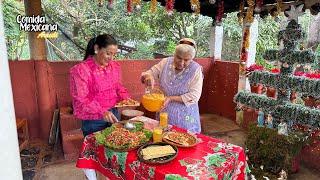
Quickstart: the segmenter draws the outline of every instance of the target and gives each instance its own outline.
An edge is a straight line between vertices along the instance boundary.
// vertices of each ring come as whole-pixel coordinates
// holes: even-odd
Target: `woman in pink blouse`
[[[127,91],[121,83],[121,77],[120,79],[121,72],[120,65],[113,60],[118,50],[117,41],[110,35],[106,34],[102,34],[90,40],[87,46],[85,57],[83,62],[72,67],[70,71],[70,87],[73,103],[74,114],[78,119],[82,120],[82,129],[84,136],[103,129],[110,126],[112,123],[117,122],[120,117],[118,110],[114,107],[117,102],[128,99],[129,96]]]

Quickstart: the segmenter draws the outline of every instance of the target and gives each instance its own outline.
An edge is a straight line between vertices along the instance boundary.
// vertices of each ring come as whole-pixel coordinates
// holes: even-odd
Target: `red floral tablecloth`
[[[94,136],[90,135],[86,137],[83,143],[82,149],[76,164],[77,168],[85,168],[94,169],[111,179],[136,179],[140,180],[159,179],[173,180],[194,179],[204,180],[205,179],[227,179],[238,179],[240,180],[245,179],[247,167],[245,153],[241,147],[226,143],[220,140],[200,134],[196,134],[196,135],[200,142],[195,147],[189,148],[179,148],[177,158],[167,164],[161,165],[150,165],[140,162],[136,154],[137,150],[126,152],[116,152],[97,144]],[[177,131],[183,131],[182,129],[174,128]]]

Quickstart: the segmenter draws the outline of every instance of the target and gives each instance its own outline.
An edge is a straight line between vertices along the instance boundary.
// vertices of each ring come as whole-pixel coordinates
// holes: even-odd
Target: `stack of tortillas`
[[[164,145],[166,146],[150,146],[145,148],[141,150],[141,154],[143,155],[143,159],[147,160],[161,157],[165,157],[166,156],[175,154],[176,152],[173,148],[173,147],[169,145]]]

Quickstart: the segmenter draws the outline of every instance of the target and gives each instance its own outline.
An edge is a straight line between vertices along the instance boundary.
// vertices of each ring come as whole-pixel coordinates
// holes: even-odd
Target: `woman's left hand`
[[[164,102],[162,106],[162,110],[168,105],[170,101],[172,101],[171,97],[170,96],[166,97],[166,99],[164,101]]]

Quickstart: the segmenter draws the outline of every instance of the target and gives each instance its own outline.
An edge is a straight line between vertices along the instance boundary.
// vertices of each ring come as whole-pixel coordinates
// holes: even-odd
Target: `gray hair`
[[[177,45],[175,50],[175,54],[183,54],[187,53],[191,55],[193,60],[196,54],[196,51],[194,47],[190,45],[186,44],[180,44],[178,45]]]

